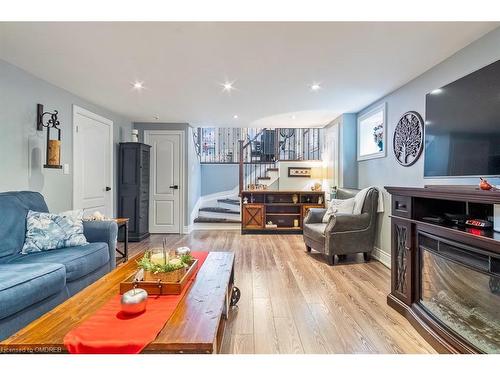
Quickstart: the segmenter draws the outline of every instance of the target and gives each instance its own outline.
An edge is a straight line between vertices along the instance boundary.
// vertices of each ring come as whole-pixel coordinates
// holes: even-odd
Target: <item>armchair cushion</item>
[[[334,233],[345,232],[352,232],[364,230],[368,228],[370,224],[370,214],[366,213],[357,215],[355,214],[336,214],[336,221],[333,230]]]
[[[325,231],[327,224],[325,223],[310,223],[306,225],[304,225],[303,231],[303,235],[317,242],[321,242],[325,240]]]
[[[304,220],[304,224],[315,223],[322,223],[323,216],[325,215],[326,209],[318,208],[310,208]]]

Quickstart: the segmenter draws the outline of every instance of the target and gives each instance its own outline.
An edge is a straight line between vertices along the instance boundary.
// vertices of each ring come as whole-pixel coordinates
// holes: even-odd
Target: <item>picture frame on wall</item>
[[[387,124],[386,103],[384,102],[372,108],[368,111],[357,117],[357,161],[386,157],[387,153]]]
[[[309,167],[288,167],[288,177],[299,178],[311,178],[312,173],[312,169]]]

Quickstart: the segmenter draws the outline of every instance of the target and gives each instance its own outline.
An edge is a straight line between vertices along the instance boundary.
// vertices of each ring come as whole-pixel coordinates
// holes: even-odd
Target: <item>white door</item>
[[[181,131],[145,131],[145,143],[151,145],[150,187],[149,230],[152,233],[181,233],[182,215],[182,181],[183,163],[183,143],[184,133]]]
[[[98,211],[108,217],[113,217],[113,180],[112,175],[113,151],[113,122],[77,106],[73,106],[73,140],[74,144],[73,165],[73,209],[84,209],[86,216]]]

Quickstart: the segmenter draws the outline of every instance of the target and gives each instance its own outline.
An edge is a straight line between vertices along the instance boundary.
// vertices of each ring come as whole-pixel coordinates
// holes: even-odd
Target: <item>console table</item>
[[[424,188],[394,187],[385,187],[392,196],[391,235],[391,292],[387,299],[388,304],[406,317],[427,341],[440,352],[459,353],[500,353],[500,242],[500,234],[490,227],[482,228],[473,227],[465,224],[466,219],[490,220],[494,215],[494,206],[500,203],[500,191],[483,191],[473,186],[428,186]]]
[[[302,233],[303,220],[310,208],[324,208],[325,204],[325,196],[324,192],[312,191],[281,191],[259,190],[248,190],[241,193],[242,203],[242,223],[241,228],[242,234],[257,233],[283,233]],[[276,227],[265,226],[271,220]]]

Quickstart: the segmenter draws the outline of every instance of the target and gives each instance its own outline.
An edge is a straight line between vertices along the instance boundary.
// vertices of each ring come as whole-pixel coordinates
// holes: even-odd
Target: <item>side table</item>
[[[117,248],[116,247],[116,251],[120,256],[121,257],[117,257],[117,264],[125,262],[128,260],[128,230],[129,218],[114,218],[116,219],[112,219],[117,223],[118,229],[119,232],[123,227],[124,233],[123,240],[124,246],[124,250],[122,251]]]

